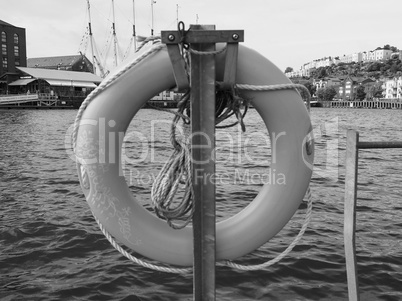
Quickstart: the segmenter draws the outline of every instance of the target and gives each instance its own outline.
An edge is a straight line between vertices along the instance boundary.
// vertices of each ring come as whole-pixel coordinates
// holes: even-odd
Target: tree
[[[324,101],[324,88],[321,88],[317,90],[316,95],[319,100]]]
[[[311,96],[312,96],[316,93],[317,87],[310,82],[308,82],[304,84],[309,91]]]
[[[381,71],[380,70],[380,69],[382,66],[383,65],[379,62],[374,62],[369,64],[366,70],[367,70],[367,72]]]
[[[399,72],[399,68],[397,64],[393,64],[389,70],[391,73],[391,74],[395,74],[398,70]]]
[[[292,67],[288,67],[285,69],[285,73],[292,72],[293,72],[293,68]]]
[[[325,78],[323,77],[327,76],[327,72],[325,68],[324,67],[320,67],[319,69],[318,67],[318,78]]]
[[[364,86],[360,85],[356,90],[356,99],[357,99],[361,101],[362,100],[366,97],[366,94]]]
[[[325,90],[325,100],[328,101],[332,101],[333,99],[337,94],[337,92],[334,87],[330,86],[331,87],[326,87]]]
[[[317,90],[316,94],[319,99],[323,101],[332,101],[335,96],[337,93],[334,87],[330,86],[331,87],[322,88]]]
[[[375,98],[381,98],[382,96],[383,91],[382,88],[382,84],[380,83],[376,83],[371,87],[369,91],[370,97]]]

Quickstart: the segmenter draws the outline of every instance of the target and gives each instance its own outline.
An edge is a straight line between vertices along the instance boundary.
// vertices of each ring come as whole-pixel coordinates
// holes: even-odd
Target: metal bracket
[[[175,78],[178,92],[188,89],[189,83],[185,68],[185,64],[181,55],[180,50],[178,45],[182,43],[190,44],[203,42],[204,43],[227,43],[224,76],[223,82],[220,87],[222,89],[229,90],[233,88],[235,84],[236,77],[238,50],[238,43],[244,41],[244,30],[224,30],[220,31],[212,30],[188,30],[183,38],[180,31],[162,31],[161,33],[162,43],[167,44],[168,53],[172,63]],[[193,24],[191,28],[195,28]]]
[[[189,88],[190,84],[189,83],[188,77],[185,68],[185,63],[182,56],[180,52],[179,45],[169,44],[167,46],[168,53],[172,64],[175,79],[177,88],[177,92],[182,92]]]
[[[237,65],[238,51],[238,43],[228,43],[227,45],[225,63],[224,76],[223,83],[222,83],[220,88],[224,90],[229,90],[233,89],[235,84],[236,78]]]

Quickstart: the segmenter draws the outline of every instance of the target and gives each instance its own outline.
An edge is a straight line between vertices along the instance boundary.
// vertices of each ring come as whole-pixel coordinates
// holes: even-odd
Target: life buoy
[[[123,140],[118,133],[125,133],[132,119],[141,107],[156,94],[175,86],[175,80],[167,50],[164,48],[145,59],[125,73],[116,81],[94,98],[83,113],[77,134],[76,152],[80,182],[88,203],[93,213],[103,225],[105,229],[122,243],[143,256],[169,264],[188,266],[193,264],[193,232],[190,226],[177,230],[170,228],[167,223],[152,214],[136,201],[136,196],[132,194],[121,171],[121,151]],[[257,91],[244,91],[243,95],[250,100],[262,118],[269,131],[272,146],[275,150],[275,158],[271,163],[270,169],[285,176],[285,181],[280,184],[266,183],[252,202],[239,213],[216,224],[216,260],[234,259],[249,253],[265,243],[282,229],[293,215],[300,204],[308,187],[311,176],[314,153],[307,141],[312,128],[308,112],[296,91],[291,90],[265,92]],[[290,83],[283,73],[267,59],[256,52],[243,46],[239,46],[236,82],[241,84],[264,85]],[[223,79],[224,53],[216,56],[217,81]]]

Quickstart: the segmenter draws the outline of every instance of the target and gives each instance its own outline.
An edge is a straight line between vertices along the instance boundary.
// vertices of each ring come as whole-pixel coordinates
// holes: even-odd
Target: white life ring
[[[183,266],[190,266],[193,262],[193,232],[190,226],[177,230],[170,228],[167,223],[152,214],[136,201],[136,196],[131,193],[124,177],[120,172],[120,159],[123,139],[119,139],[117,133],[125,133],[132,119],[141,107],[156,94],[175,86],[175,80],[166,47],[145,59],[122,75],[119,79],[95,97],[83,113],[77,134],[76,152],[80,182],[88,203],[93,213],[109,233],[134,251],[146,257],[166,263]],[[285,184],[265,184],[254,200],[238,214],[216,224],[216,260],[234,259],[249,253],[264,244],[281,230],[293,215],[303,199],[311,178],[314,153],[310,142],[310,150],[306,151],[312,127],[308,112],[296,90],[266,91],[244,91],[244,96],[249,99],[264,121],[270,134],[271,142],[275,141],[276,158],[271,164],[270,169],[285,175]],[[255,51],[243,46],[239,46],[236,82],[241,84],[266,85],[290,83],[286,76],[273,64]],[[217,80],[223,81],[224,53],[216,56]],[[109,121],[113,121],[113,127],[109,126]]]

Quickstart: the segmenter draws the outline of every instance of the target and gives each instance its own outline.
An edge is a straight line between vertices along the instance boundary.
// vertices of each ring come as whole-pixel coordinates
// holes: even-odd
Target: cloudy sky
[[[335,1],[317,0],[282,0],[278,1],[264,0],[250,0],[246,1],[234,0],[155,0],[153,6],[154,33],[169,29],[176,29],[178,19],[186,24],[186,28],[191,24],[215,24],[217,29],[242,29],[246,32],[244,45],[255,49],[271,60],[282,70],[289,66],[298,70],[303,63],[327,56],[338,56],[359,51],[371,50],[386,44],[402,49],[402,0],[339,0]],[[86,0],[0,0],[0,19],[15,26],[26,28],[28,58],[77,54],[80,50],[89,57],[91,53],[87,37],[87,29],[89,20]],[[91,8],[92,29],[99,55],[104,60],[107,55],[111,57],[113,53],[112,44],[112,0],[90,0]],[[133,0],[114,0],[117,38],[120,56],[126,56],[132,35],[133,15]],[[152,20],[151,0],[135,0],[135,22],[137,35],[150,35]]]

